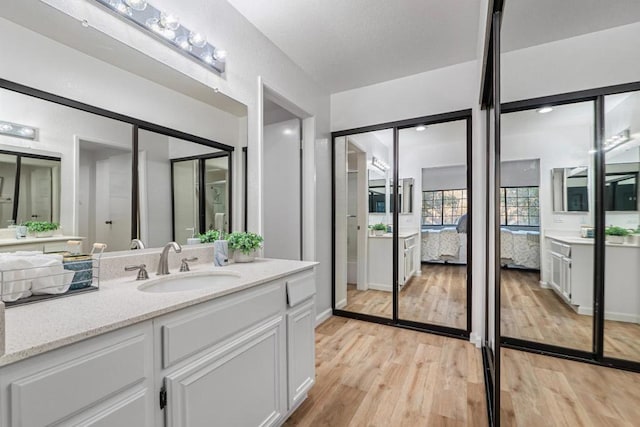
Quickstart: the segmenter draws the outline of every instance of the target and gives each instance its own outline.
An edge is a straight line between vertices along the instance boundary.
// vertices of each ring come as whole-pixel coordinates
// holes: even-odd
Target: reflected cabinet
[[[458,337],[468,337],[470,330],[470,300],[471,284],[469,279],[471,222],[469,218],[471,206],[469,157],[471,138],[471,111],[463,111],[380,125],[358,130],[335,132],[333,136],[333,270],[333,301],[334,313],[373,321],[417,328]]]

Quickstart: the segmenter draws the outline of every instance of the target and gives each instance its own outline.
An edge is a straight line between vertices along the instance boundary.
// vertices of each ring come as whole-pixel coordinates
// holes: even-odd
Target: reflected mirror
[[[393,141],[393,130],[383,130],[334,138],[335,228],[335,308],[347,311],[387,318],[392,318],[393,248],[392,235],[388,230],[393,221],[390,201],[393,173],[392,165]]]

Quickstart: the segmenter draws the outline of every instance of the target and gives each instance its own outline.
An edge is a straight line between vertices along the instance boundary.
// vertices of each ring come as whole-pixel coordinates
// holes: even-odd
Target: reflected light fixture
[[[426,130],[427,128],[427,126],[425,125],[419,125],[415,127],[415,129],[417,132],[421,132]]]
[[[389,166],[382,160],[376,157],[372,157],[371,164],[374,167],[384,173],[385,172],[389,169]]]
[[[630,129],[626,129],[608,138],[604,141],[603,146],[605,152],[609,151],[626,143],[631,140]]]
[[[543,107],[537,110],[537,112],[541,114],[545,114],[550,112],[553,111],[553,107],[549,106],[545,106],[547,107]]]
[[[24,139],[35,140],[37,135],[37,129],[32,127],[10,122],[0,121],[0,135],[3,135],[20,138]]]
[[[158,39],[166,43],[184,55],[220,73],[224,73],[227,55],[226,51],[207,42],[206,38],[200,33],[192,30],[181,24],[177,15],[162,11],[155,7],[145,0],[94,0],[119,16],[158,37]]]
[[[283,134],[287,135],[291,135],[295,132],[291,129],[287,128],[285,130],[284,128]]]

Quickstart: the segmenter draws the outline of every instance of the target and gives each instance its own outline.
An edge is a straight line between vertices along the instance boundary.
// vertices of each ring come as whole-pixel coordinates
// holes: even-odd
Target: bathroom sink
[[[178,274],[165,277],[158,278],[138,286],[138,290],[145,292],[158,293],[177,292],[206,289],[212,290],[216,288],[221,288],[236,283],[240,277],[238,273],[226,271],[224,272],[210,272],[192,275],[182,275]]]

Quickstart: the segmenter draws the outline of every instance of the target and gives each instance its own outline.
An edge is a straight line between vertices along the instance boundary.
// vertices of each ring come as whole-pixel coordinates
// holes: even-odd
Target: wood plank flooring
[[[401,290],[399,296],[399,317],[405,320],[442,325],[462,329],[466,328],[466,265],[423,264],[421,268],[422,276],[414,276]],[[348,305],[343,309],[348,311],[391,318],[392,314],[392,294],[389,292],[372,290],[358,291],[354,285],[348,285],[347,294]]]
[[[526,427],[582,426],[587,427],[620,426],[630,427],[640,425],[640,374],[556,358],[507,349],[502,349],[501,405],[501,425],[507,427],[515,426]]]
[[[316,329],[316,382],[307,399],[285,424],[285,426],[411,426],[487,426],[487,416],[480,349],[465,341],[344,318],[332,317]]]
[[[513,269],[503,269],[501,275],[502,308],[501,317],[502,335],[592,352],[592,337],[593,317],[578,314],[559,298],[553,290],[541,288],[539,284],[539,273]],[[632,323],[605,320],[605,355],[628,360],[640,361],[640,325]]]

